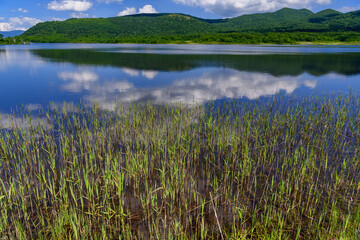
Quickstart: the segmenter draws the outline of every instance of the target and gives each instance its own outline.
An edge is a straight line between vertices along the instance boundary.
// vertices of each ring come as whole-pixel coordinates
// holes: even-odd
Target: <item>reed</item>
[[[360,229],[360,176],[358,172],[360,165],[360,98],[351,92],[340,96],[311,97],[306,99],[279,96],[267,101],[229,101],[220,106],[212,102],[204,106],[161,106],[153,104],[119,104],[113,112],[102,111],[98,104],[89,108],[82,105],[71,109],[63,107],[40,113],[46,124],[34,124],[27,113],[17,114],[22,122],[28,122],[27,127],[17,125],[15,117],[10,128],[0,127],[0,239],[110,239],[114,238],[131,239],[357,239]]]

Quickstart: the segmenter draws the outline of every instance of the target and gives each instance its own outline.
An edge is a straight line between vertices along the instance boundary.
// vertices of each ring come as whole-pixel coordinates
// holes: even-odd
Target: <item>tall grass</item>
[[[0,139],[0,239],[69,239],[174,239],[356,239],[359,234],[360,211],[359,202],[360,176],[358,172],[360,165],[360,98],[350,93],[339,97],[310,98],[306,99],[285,98],[262,102],[258,101],[245,103],[229,102],[220,107],[214,104],[192,107],[182,105],[172,106],[159,106],[152,104],[119,105],[113,113],[105,112],[95,105],[91,109],[80,106],[73,111],[63,108],[41,113],[49,122],[50,128],[45,125],[32,125],[27,114],[21,116],[29,122],[29,128],[18,128],[14,122],[12,129],[2,129]]]

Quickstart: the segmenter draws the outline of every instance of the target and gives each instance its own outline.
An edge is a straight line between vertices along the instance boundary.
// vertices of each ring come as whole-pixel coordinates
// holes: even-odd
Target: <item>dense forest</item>
[[[0,45],[15,44],[26,44],[26,43],[23,38],[23,37],[16,36],[14,37],[4,37],[4,35],[2,34],[0,34]]]
[[[204,19],[182,14],[140,14],[128,16],[104,18],[71,19],[64,21],[41,22],[27,31],[20,36],[26,41],[39,42],[88,42],[111,43],[239,43],[244,44],[261,43],[292,44],[304,42],[337,42],[360,43],[360,11],[351,12],[346,14],[330,9],[315,13],[305,9],[298,10],[285,8],[278,11],[271,13],[244,15],[235,18],[225,19]]]

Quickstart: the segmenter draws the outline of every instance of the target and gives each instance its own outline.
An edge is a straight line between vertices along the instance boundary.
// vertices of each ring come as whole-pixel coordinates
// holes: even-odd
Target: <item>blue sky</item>
[[[110,17],[141,13],[182,13],[204,18],[222,18],[238,16],[244,14],[267,12],[272,12],[284,7],[297,8],[307,8],[315,12],[330,8],[344,12],[360,10],[360,4],[359,0],[0,0],[0,31],[25,30],[39,22],[55,20],[63,20],[74,17],[76,18],[89,17]]]

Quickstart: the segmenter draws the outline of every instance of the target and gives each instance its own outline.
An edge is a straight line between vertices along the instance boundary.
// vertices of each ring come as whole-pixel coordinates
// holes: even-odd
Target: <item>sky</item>
[[[202,18],[210,19],[214,19],[234,17],[245,14],[271,12],[287,7],[296,9],[307,8],[314,12],[330,8],[343,12],[360,10],[360,0],[0,0],[0,31],[25,30],[40,22],[47,21],[60,21],[72,18],[114,17],[132,14],[147,13],[183,13]]]

